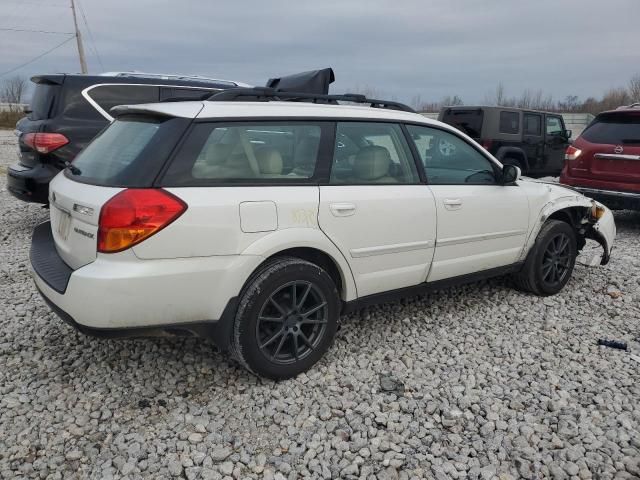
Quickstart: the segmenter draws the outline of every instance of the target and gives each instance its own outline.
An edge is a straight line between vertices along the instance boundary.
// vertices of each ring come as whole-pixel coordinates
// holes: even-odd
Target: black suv
[[[514,108],[490,106],[457,106],[443,108],[439,114],[438,119],[459,129],[474,139],[503,163],[518,166],[524,174],[534,177],[551,175],[556,176],[560,174],[564,164],[564,156],[572,132],[566,129],[561,114]]]
[[[108,113],[115,105],[151,103],[175,100],[196,100],[225,89],[248,85],[236,82],[198,77],[128,72],[114,72],[98,75],[60,74],[35,76],[30,79],[36,85],[30,106],[26,111],[28,115],[16,124],[16,133],[19,137],[20,161],[7,170],[9,192],[21,200],[46,204],[48,200],[48,182],[89,143],[114,118]]]

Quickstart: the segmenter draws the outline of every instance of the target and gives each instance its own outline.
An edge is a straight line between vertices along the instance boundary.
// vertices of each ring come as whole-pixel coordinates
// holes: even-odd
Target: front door
[[[524,246],[528,229],[529,206],[525,190],[516,185],[503,186],[497,180],[498,166],[460,136],[438,129],[419,126],[407,126],[424,164],[428,182],[435,199],[438,220],[437,229],[436,250],[427,281],[431,282],[510,265],[517,261]],[[426,150],[419,145],[431,145]]]
[[[329,184],[320,186],[319,226],[340,250],[351,266],[359,297],[418,284],[425,281],[432,260],[436,235],[436,215],[433,195],[425,185],[420,183],[415,162],[400,126],[396,124],[371,122],[341,122],[337,124],[335,150]]]
[[[546,163],[544,171],[550,175],[559,175],[564,165],[564,157],[566,149],[568,145],[568,141],[562,117],[558,115],[553,115],[545,114],[545,151]]]
[[[527,157],[529,168],[528,172],[534,173],[544,168],[544,138],[542,128],[542,114],[524,113],[523,118],[523,149]]]

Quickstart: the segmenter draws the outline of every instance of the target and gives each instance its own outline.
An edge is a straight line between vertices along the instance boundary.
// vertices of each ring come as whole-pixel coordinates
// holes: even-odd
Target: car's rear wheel
[[[533,246],[528,255],[522,270],[514,275],[514,281],[520,289],[542,296],[557,294],[566,284],[570,278],[574,268],[577,254],[577,244],[575,231],[572,226],[565,222],[556,220],[550,220],[543,225]]]
[[[282,257],[267,264],[251,278],[243,290],[236,315],[231,343],[231,351],[235,358],[253,373],[273,379],[286,379],[306,371],[320,359],[332,343],[336,331],[340,308],[340,299],[334,282],[327,272],[315,264],[294,257]]]

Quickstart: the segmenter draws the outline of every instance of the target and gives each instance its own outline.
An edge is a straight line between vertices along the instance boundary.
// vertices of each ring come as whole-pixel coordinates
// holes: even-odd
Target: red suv
[[[567,150],[565,156],[565,163],[559,182],[572,186],[586,195],[599,201],[613,209],[640,209],[640,102],[626,107],[621,107],[616,110],[600,113]]]

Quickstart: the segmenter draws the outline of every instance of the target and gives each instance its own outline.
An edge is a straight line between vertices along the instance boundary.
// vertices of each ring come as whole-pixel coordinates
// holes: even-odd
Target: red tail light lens
[[[570,145],[566,150],[565,155],[565,160],[575,160],[580,156],[582,152],[581,150],[574,147],[574,146]]]
[[[145,240],[170,224],[186,211],[187,205],[177,197],[164,190],[158,189],[128,189],[122,191],[110,199],[102,208],[100,213],[97,251],[104,253],[115,253],[129,248]]]
[[[492,140],[483,140],[481,143],[482,147],[489,151],[492,145]]]
[[[69,143],[69,140],[64,135],[57,133],[28,133],[23,136],[23,141],[26,145],[40,153],[47,154]]]

